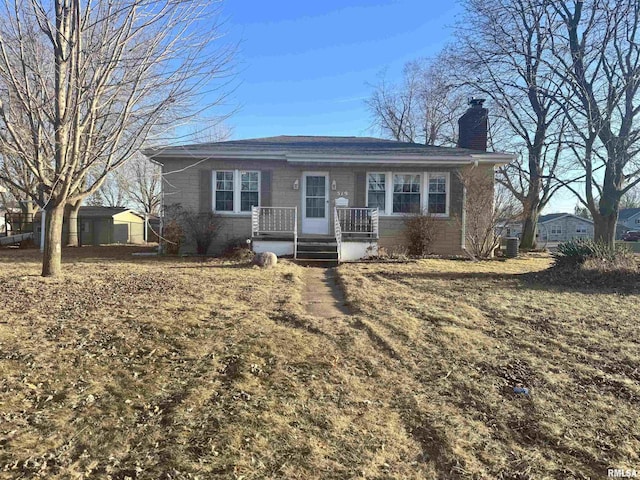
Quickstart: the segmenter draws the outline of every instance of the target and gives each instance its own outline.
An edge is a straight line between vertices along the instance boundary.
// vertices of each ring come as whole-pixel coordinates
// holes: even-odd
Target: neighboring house
[[[496,234],[503,237],[515,237],[520,238],[522,231],[523,227],[521,222],[516,221],[512,221],[508,222],[503,220],[497,225],[496,230]]]
[[[621,233],[628,231],[640,231],[640,208],[630,208],[626,209],[619,210],[618,225],[622,227],[620,229]]]
[[[592,239],[594,235],[593,221],[570,213],[551,213],[553,214],[541,215],[538,220],[537,233],[536,237],[538,242],[562,242],[573,239]],[[522,223],[517,221],[505,223],[498,226],[497,233],[504,237],[516,237],[520,238],[522,233]]]
[[[491,179],[494,167],[513,161],[514,155],[486,152],[487,111],[479,100],[475,100],[460,121],[460,148],[437,147],[372,138],[340,137],[284,136],[158,148],[144,151],[148,157],[162,166],[165,205],[178,203],[185,209],[202,212],[216,212],[222,216],[224,224],[209,253],[218,253],[230,242],[242,242],[251,238],[254,251],[272,251],[280,255],[297,254],[313,249],[308,244],[312,241],[320,251],[323,242],[337,246],[337,252],[341,260],[362,258],[377,251],[378,246],[390,247],[405,245],[404,219],[407,213],[423,210],[434,214],[439,224],[439,233],[433,247],[435,253],[447,255],[464,254],[464,193],[458,173],[463,166],[487,169]],[[184,251],[194,251],[194,245],[185,245]]]
[[[144,218],[131,210],[123,207],[103,207],[81,206],[78,215],[78,231],[80,245],[123,244],[144,244]],[[39,212],[35,217],[35,240],[38,245],[40,240],[41,218]],[[63,239],[67,238],[69,229],[68,214],[67,209],[63,222]]]
[[[542,242],[562,242],[574,239],[593,239],[594,233],[593,221],[589,219],[581,217],[568,213],[551,213],[553,214],[541,215],[538,222],[538,239]]]

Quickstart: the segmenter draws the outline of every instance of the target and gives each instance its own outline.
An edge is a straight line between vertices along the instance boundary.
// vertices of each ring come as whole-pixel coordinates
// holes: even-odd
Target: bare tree
[[[161,184],[162,186],[161,168],[142,155],[139,155],[125,167],[128,176],[128,180],[125,184],[127,198],[130,206],[136,210],[151,215],[158,215],[160,211],[162,196]]]
[[[226,117],[222,118],[212,119],[207,123],[198,126],[198,128],[194,128],[193,132],[189,136],[190,140],[196,143],[210,143],[226,141],[232,138],[233,128],[225,122]]]
[[[579,217],[589,219],[591,219],[591,214],[587,208],[578,203],[574,208],[574,214]]]
[[[620,209],[640,208],[640,184],[636,184],[633,188],[629,189],[622,197],[620,201]]]
[[[464,104],[461,94],[448,83],[443,61],[439,58],[434,61],[423,59],[407,63],[403,71],[403,81],[399,84],[388,84],[384,77],[374,86],[371,96],[366,102],[371,115],[373,126],[384,135],[399,141],[422,143],[429,145],[455,145],[457,136],[457,120],[462,113]]]
[[[522,205],[523,226],[521,248],[535,248],[537,226],[539,214],[562,184],[556,178],[562,166],[562,145],[566,123],[562,117],[562,110],[549,94],[558,90],[550,64],[548,49],[552,44],[551,33],[558,22],[557,18],[549,13],[544,1],[528,0],[465,0],[465,13],[456,30],[457,44],[451,48],[453,66],[449,69],[457,82],[492,100],[492,116],[496,117],[503,128],[502,136],[492,135],[493,148],[520,152],[516,161],[500,169],[497,179]]]
[[[5,155],[0,157],[0,184],[4,187],[5,191],[1,194],[3,205],[12,204],[14,208],[19,208],[26,217],[33,217],[37,211],[39,203],[33,200],[39,198],[38,185],[35,177],[21,161],[18,157]]]
[[[460,170],[458,174],[465,191],[465,218],[460,220],[464,229],[464,233],[467,252],[475,259],[491,258],[495,250],[500,244],[500,239],[504,228],[516,218],[520,216],[521,212],[509,190],[500,185],[494,189],[494,174],[493,169],[469,166]]]
[[[128,207],[140,212],[155,215],[159,214],[161,199],[161,186],[162,180],[160,167],[153,163],[141,154],[135,154],[127,163],[116,171],[110,173],[105,179],[100,188],[86,199],[86,203],[93,206]]]
[[[220,34],[217,19],[217,6],[210,1],[136,0],[82,2],[78,0],[6,0],[0,8],[0,152],[19,158],[36,178],[46,214],[46,228],[42,275],[55,277],[61,270],[61,237],[64,206],[75,204],[100,188],[108,174],[119,167],[148,140],[155,139],[215,104],[221,99],[220,90],[214,91],[213,80],[227,74],[232,48],[218,48]]]
[[[127,203],[127,193],[129,180],[125,174],[125,169],[127,172],[131,162],[130,160],[128,163],[116,171],[109,173],[102,182],[101,186],[86,199],[87,204],[93,206],[118,207],[124,207]]]
[[[553,67],[561,89],[554,97],[565,113],[565,117],[572,127],[572,147],[577,167],[584,181],[584,192],[568,186],[590,212],[594,220],[595,240],[613,247],[621,199],[640,182],[640,163],[638,159],[640,132],[638,121],[640,110],[640,4],[635,0],[621,0],[614,2],[607,0],[578,0],[563,2],[546,2],[551,15],[556,15],[562,20],[562,28],[553,33],[551,50],[554,54]]]

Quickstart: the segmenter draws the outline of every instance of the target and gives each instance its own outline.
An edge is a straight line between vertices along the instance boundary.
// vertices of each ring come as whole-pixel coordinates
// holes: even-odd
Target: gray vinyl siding
[[[592,239],[594,234],[593,223],[571,216],[567,216],[545,222],[538,225],[538,235],[539,241],[546,242],[562,242],[574,239]],[[586,227],[586,233],[580,233],[577,231],[579,226]],[[553,233],[551,232],[559,227],[561,233]]]

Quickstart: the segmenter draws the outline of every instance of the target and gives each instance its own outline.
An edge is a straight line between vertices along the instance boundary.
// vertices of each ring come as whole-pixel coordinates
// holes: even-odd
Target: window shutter
[[[367,180],[365,171],[354,171],[354,192],[353,207],[366,207],[366,198]]]
[[[272,206],[272,171],[261,171],[261,176],[260,197],[260,206]]]
[[[199,213],[205,213],[213,211],[212,204],[213,200],[212,195],[212,170],[200,170],[199,183]]]

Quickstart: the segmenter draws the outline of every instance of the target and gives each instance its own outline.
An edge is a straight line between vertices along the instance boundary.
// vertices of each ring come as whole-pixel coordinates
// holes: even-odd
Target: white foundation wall
[[[253,240],[253,252],[258,253],[271,252],[279,256],[294,255],[294,245],[293,241],[269,241]]]
[[[378,246],[377,242],[354,242],[342,241],[340,256],[341,261],[352,261],[364,259],[378,254]]]

